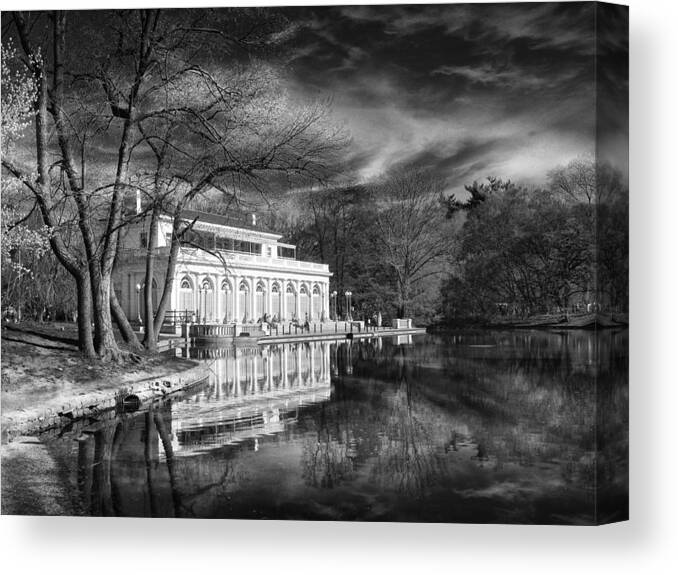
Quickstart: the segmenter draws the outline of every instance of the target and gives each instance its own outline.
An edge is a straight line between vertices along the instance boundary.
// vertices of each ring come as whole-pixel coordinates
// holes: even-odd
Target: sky
[[[611,20],[603,34],[600,15],[597,35],[594,3],[535,3],[313,7],[289,8],[286,13],[297,29],[286,64],[294,89],[309,97],[331,97],[335,116],[346,125],[353,139],[347,160],[351,174],[366,182],[393,168],[422,167],[441,175],[449,192],[462,192],[464,184],[490,176],[507,178],[529,185],[542,185],[549,170],[578,156],[593,155],[599,142],[599,154],[626,173],[628,168],[627,42],[624,18]],[[604,75],[596,67],[596,58],[606,49],[615,56],[607,59]],[[600,103],[601,89],[595,78],[604,78],[609,102]]]
[[[548,171],[577,157],[597,155],[617,166],[628,179],[628,19],[626,10],[589,2],[544,3],[318,6],[279,8],[290,22],[276,58],[282,66],[292,92],[304,99],[330,99],[335,121],[344,125],[352,140],[345,154],[345,171],[341,181],[369,182],[395,168],[422,168],[442,177],[446,192],[463,196],[464,185],[493,176],[532,186],[544,185]],[[229,22],[231,12],[226,9],[217,16]],[[90,47],[84,39],[74,47],[86,51]]]

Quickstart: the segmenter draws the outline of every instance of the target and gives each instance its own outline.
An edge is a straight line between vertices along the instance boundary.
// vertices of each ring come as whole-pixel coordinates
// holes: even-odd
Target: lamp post
[[[352,292],[350,291],[346,291],[345,293],[346,309],[346,316],[347,320],[351,321],[352,320],[351,313],[351,300]]]
[[[337,320],[337,296],[338,294],[336,290],[331,293],[332,299],[333,297],[334,317],[336,323]]]
[[[140,298],[141,291],[141,287],[142,287],[140,283],[137,283],[135,287],[136,287],[137,299],[137,319],[140,326],[142,321],[141,316],[141,296]]]

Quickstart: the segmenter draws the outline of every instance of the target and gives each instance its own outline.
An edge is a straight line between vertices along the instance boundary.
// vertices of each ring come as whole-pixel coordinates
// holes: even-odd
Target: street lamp
[[[141,287],[142,287],[140,283],[137,283],[135,287],[136,287],[137,299],[137,309],[138,315],[137,319],[139,324],[141,325],[141,297],[140,299]]]
[[[351,309],[350,305],[352,293],[351,291],[347,291],[345,292],[346,304],[346,316],[347,320],[351,321],[352,320],[351,313]]]
[[[335,323],[337,320],[337,299],[336,299],[338,294],[336,290],[331,293],[331,295],[333,299],[334,315]]]

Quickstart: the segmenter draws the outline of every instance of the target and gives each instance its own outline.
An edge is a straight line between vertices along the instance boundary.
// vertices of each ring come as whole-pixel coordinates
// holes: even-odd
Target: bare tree
[[[453,235],[450,230],[451,221],[445,218],[445,201],[442,196],[443,182],[428,173],[418,170],[396,172],[372,189],[376,210],[375,218],[377,230],[377,237],[384,261],[392,270],[397,290],[398,317],[405,317],[412,299],[413,290],[424,282],[443,273],[445,261],[450,255],[453,244]]]
[[[597,181],[596,164],[594,159],[586,157],[579,157],[572,160],[565,166],[560,166],[550,171],[548,175],[550,183],[551,189],[567,202],[585,202],[589,204],[594,203],[597,197]]]
[[[286,93],[281,80],[272,69],[258,62],[246,67],[235,65],[227,70],[208,70],[204,68],[169,86],[152,112],[138,122],[141,136],[138,146],[146,145],[152,152],[155,162],[154,170],[145,174],[150,212],[144,298],[146,305],[146,347],[153,350],[169,304],[178,254],[182,240],[195,222],[185,222],[183,214],[196,198],[210,192],[213,201],[231,205],[240,201],[239,190],[246,187],[266,199],[270,188],[267,179],[270,175],[293,182],[306,179],[322,181],[345,140],[343,133],[329,121],[329,106],[322,102],[299,104]],[[161,214],[171,214],[173,229],[163,288],[157,311],[153,314],[152,290],[157,248],[154,244]]]
[[[299,114],[280,93],[272,98],[270,72],[247,65],[234,71],[209,65],[220,57],[229,56],[240,63],[248,45],[271,34],[271,28],[252,11],[226,22],[210,11],[142,11],[86,13],[68,22],[66,12],[27,14],[16,12],[11,16],[36,88],[35,154],[38,169],[36,177],[12,159],[3,157],[3,167],[20,180],[35,197],[46,225],[53,231],[50,245],[61,262],[75,278],[78,288],[80,344],[85,354],[111,360],[122,357],[113,333],[111,306],[119,311],[111,282],[121,231],[126,224],[123,206],[130,187],[131,166],[147,164],[147,149],[151,148],[162,167],[174,166],[171,173],[158,172],[160,180],[184,181],[188,200],[228,176],[254,183],[261,172],[271,171],[289,175],[307,174],[317,177],[324,166],[315,160],[335,148],[320,124],[325,110],[321,105]],[[80,238],[75,249],[65,245],[55,218],[55,206],[60,200],[73,206]],[[85,170],[89,147],[94,147],[94,138],[104,151],[95,161],[95,169]],[[174,201],[174,214],[179,221],[185,201]],[[243,90],[242,78],[253,79]],[[95,324],[92,338],[90,316]],[[78,43],[66,42],[77,36]]]

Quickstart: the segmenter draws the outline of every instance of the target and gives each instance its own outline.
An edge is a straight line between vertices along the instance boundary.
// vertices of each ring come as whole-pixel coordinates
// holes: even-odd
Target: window
[[[172,233],[170,232],[168,233],[166,233],[165,236],[166,246],[170,246],[172,242]]]
[[[140,247],[142,248],[146,248],[148,243],[147,233],[145,232],[140,232]]]
[[[295,259],[295,249],[293,248],[289,248],[281,246],[277,246],[278,253],[278,257],[283,258],[291,259]]]
[[[216,248],[220,250],[233,251],[258,255],[262,255],[262,244],[258,243],[235,239],[227,237],[216,237]]]

